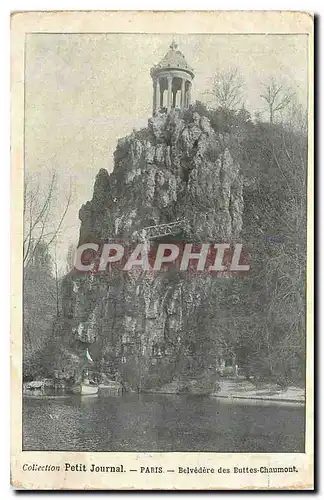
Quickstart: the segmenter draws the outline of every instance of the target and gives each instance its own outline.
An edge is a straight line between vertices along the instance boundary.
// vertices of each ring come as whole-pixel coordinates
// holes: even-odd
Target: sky
[[[25,174],[45,192],[52,172],[57,171],[58,183],[52,218],[53,224],[59,219],[71,184],[72,188],[72,200],[58,240],[57,254],[60,267],[64,269],[67,250],[70,244],[77,244],[79,228],[78,212],[82,204],[91,199],[95,177],[100,168],[113,169],[113,155],[118,139],[147,124],[148,119],[152,114],[152,82],[149,69],[163,58],[174,38],[195,74],[192,90],[192,100],[210,101],[207,93],[211,89],[213,76],[217,71],[238,68],[245,82],[244,95],[245,106],[251,113],[264,110],[264,103],[260,97],[263,83],[268,81],[273,76],[296,93],[296,98],[305,108],[307,101],[307,35],[252,35],[92,34],[42,34],[27,34],[25,66]]]

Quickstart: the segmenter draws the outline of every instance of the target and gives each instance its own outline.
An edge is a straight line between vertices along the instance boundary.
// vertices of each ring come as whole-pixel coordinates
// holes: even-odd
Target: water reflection
[[[50,398],[24,398],[23,443],[23,450],[110,451],[178,451],[250,452],[302,452],[304,448],[304,407],[259,403],[249,404],[206,397],[142,394],[129,394],[122,397],[74,396]]]

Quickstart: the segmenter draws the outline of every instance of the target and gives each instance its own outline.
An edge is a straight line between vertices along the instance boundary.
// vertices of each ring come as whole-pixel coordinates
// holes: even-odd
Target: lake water
[[[24,398],[23,407],[23,450],[98,451],[197,451],[222,452],[304,452],[304,406],[299,406],[269,403],[233,401],[208,397],[173,395],[141,394],[127,394],[122,397],[74,396],[49,398],[41,397],[32,397]]]

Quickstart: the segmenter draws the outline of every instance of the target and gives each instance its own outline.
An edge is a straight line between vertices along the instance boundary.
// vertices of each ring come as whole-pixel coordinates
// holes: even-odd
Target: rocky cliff
[[[56,370],[60,370],[65,362],[65,377],[72,376],[84,346],[88,346],[97,367],[110,378],[115,371],[129,389],[153,388],[177,380],[184,391],[195,376],[213,382],[214,364],[217,357],[217,308],[222,296],[226,295],[231,280],[171,271],[150,273],[144,271],[135,273],[112,272],[92,278],[70,274],[64,279],[65,334],[63,344],[65,351],[57,362]],[[106,170],[100,170],[96,178],[92,200],[81,207],[79,215],[81,224],[79,244],[91,241],[114,239],[132,241],[142,228],[183,220],[181,227],[171,237],[188,242],[215,242],[235,240],[239,237],[242,226],[243,199],[240,166],[233,158],[225,137],[214,132],[207,118],[189,110],[185,112],[174,111],[151,118],[146,128],[119,140],[114,156],[114,169],[110,176]]]
[[[196,239],[211,240],[238,236],[241,230],[243,205],[242,190],[242,180],[239,166],[233,159],[223,136],[215,133],[206,117],[202,117],[196,112],[181,117],[179,113],[175,111],[168,114],[161,114],[149,120],[148,128],[137,132],[119,140],[115,154],[115,168],[110,176],[106,170],[101,170],[97,176],[92,200],[81,207],[79,215],[82,223],[79,244],[92,238],[123,237],[130,237],[134,231],[143,227],[172,221],[185,216],[188,221],[186,236]]]

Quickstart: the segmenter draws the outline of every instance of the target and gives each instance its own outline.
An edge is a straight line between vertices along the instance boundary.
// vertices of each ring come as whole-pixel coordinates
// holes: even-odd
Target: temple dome
[[[153,66],[151,70],[151,75],[153,76],[158,74],[159,72],[172,69],[177,70],[181,70],[189,73],[192,78],[194,78],[193,70],[187,63],[184,56],[178,49],[177,51],[178,45],[173,41],[170,46],[170,49],[159,63]]]
[[[191,92],[192,82],[194,75],[192,68],[188,65],[182,53],[177,49],[178,45],[173,41],[169,50],[161,61],[151,68],[151,75],[153,82],[153,116],[161,112],[166,114],[172,109],[185,109],[189,107],[191,103]]]

